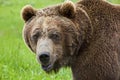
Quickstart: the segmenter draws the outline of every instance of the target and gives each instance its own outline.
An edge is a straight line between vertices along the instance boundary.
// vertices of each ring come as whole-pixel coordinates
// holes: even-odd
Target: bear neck
[[[76,43],[77,45],[71,58],[70,59],[70,63],[69,67],[71,68],[73,74],[73,78],[77,77],[79,77],[74,75],[77,75],[78,72],[76,72],[80,70],[75,70],[80,68],[78,68],[79,66],[80,64],[78,63],[77,62],[77,60],[81,60],[82,63],[82,61],[83,60],[79,59],[82,54],[83,56],[83,53],[89,46],[92,39],[93,34],[93,30],[91,21],[89,16],[85,10],[86,9],[83,10],[80,5],[79,7],[78,5],[76,15],[74,19],[73,20],[72,19],[73,23],[77,26],[75,27],[77,32],[78,32],[76,40]],[[78,66],[77,64],[78,64],[79,64]]]
[[[93,34],[93,30],[91,21],[89,16],[85,10],[81,8],[83,7],[79,6],[78,5],[75,17],[72,21],[76,26],[74,27],[76,31],[77,35],[76,33],[77,37],[75,39],[75,44],[77,44],[75,47],[74,54],[76,55],[77,53],[77,58],[80,54],[80,51],[81,53],[83,49],[88,46],[91,40]]]

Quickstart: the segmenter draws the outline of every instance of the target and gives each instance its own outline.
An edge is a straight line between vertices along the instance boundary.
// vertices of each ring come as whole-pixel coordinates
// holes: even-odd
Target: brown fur
[[[22,16],[26,23],[25,24],[23,33],[25,41],[31,50],[36,53],[38,57],[42,51],[46,51],[46,50],[50,52],[50,62],[52,66],[51,68],[44,71],[49,72],[51,72],[53,69],[56,73],[58,71],[60,67],[65,66],[70,66],[73,74],[73,80],[120,80],[120,27],[120,6],[118,5],[114,5],[105,1],[106,0],[82,0],[75,4],[69,1],[62,4],[45,8],[40,10],[36,10],[31,7],[24,7],[22,12]],[[43,43],[44,44],[48,45],[46,47],[42,47]],[[43,65],[39,60],[40,59],[37,60]]]

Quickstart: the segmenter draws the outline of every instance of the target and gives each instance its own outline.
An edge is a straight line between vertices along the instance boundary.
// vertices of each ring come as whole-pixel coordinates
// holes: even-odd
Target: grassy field
[[[24,23],[21,18],[20,15],[20,11],[23,6],[27,4],[31,4],[32,5],[36,8],[42,8],[46,6],[54,4],[63,2],[65,0],[0,0],[0,80],[71,80],[72,77],[70,69],[64,69],[66,68],[61,69],[59,73],[58,74],[54,74],[54,73],[50,75],[46,74],[43,70],[41,70],[40,66],[37,62],[34,54],[28,49],[26,47],[24,44],[22,37],[22,30]],[[120,3],[120,1],[118,0],[108,0],[114,3]],[[76,1],[78,0],[73,0]]]

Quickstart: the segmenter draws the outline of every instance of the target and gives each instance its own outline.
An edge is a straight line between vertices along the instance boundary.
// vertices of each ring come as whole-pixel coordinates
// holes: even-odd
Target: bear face
[[[72,20],[70,19],[73,18],[74,18],[75,11],[75,7],[73,3],[69,1],[69,2],[62,4],[64,5],[59,5],[53,8],[52,8],[49,8],[49,10],[52,9],[51,12],[53,11],[54,13],[54,14],[49,12],[47,9],[39,10],[38,11],[34,9],[30,6],[25,6],[22,11],[22,16],[25,22],[25,27],[24,25],[23,33],[24,39],[29,48],[35,53],[36,53],[36,56],[39,63],[41,64],[42,68],[43,69],[47,72],[49,72],[53,70],[56,72],[58,71],[60,67],[64,66],[68,66],[70,63],[71,56],[72,56],[75,50],[75,48],[73,48],[76,44],[76,40],[77,32],[75,28],[76,27]],[[60,8],[56,10],[55,8]]]

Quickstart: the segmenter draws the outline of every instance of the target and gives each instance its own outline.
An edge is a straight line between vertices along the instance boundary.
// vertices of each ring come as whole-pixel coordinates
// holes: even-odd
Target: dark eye
[[[37,41],[40,36],[40,33],[39,32],[35,33],[32,37],[32,41],[38,42]]]
[[[49,36],[49,37],[54,40],[58,40],[57,41],[61,40],[61,36],[60,33],[54,33]]]

